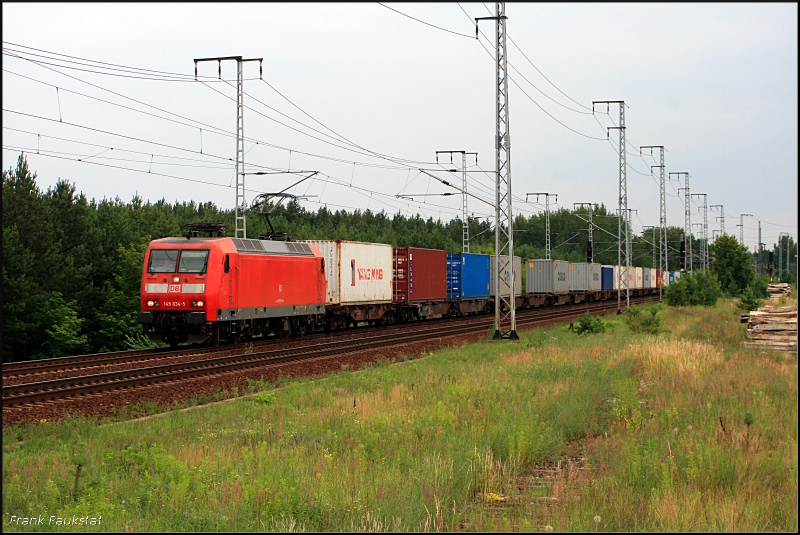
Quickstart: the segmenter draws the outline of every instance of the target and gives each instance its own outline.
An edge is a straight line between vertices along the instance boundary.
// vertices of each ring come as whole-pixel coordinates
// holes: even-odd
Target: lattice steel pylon
[[[477,163],[477,152],[455,151],[436,151],[436,160],[438,165],[438,154],[450,154],[451,163],[453,163],[452,154],[462,154],[462,187],[461,191],[462,197],[462,252],[469,253],[469,234],[468,211],[467,196],[468,198],[467,187],[467,176],[466,155],[474,155]]]
[[[195,65],[195,75],[197,80],[197,62],[217,61],[219,65],[219,76],[221,80],[221,60],[235,60],[237,64],[237,96],[236,159],[236,194],[235,217],[235,237],[246,238],[246,212],[245,185],[244,152],[243,99],[243,62],[260,61],[260,76],[263,76],[263,58],[244,59],[240,56],[223,57],[194,59]]]
[[[540,195],[544,195],[546,199],[545,205],[546,209],[546,234],[546,259],[549,260],[551,259],[551,249],[550,245],[551,241],[550,236],[549,197],[554,195],[557,203],[557,194],[548,193],[544,192],[535,192],[531,193],[526,193],[526,203],[528,196],[532,195],[536,195],[538,203],[538,198]]]
[[[779,233],[778,248],[778,258],[779,262],[778,277],[782,277],[783,270],[782,263],[782,259],[784,250],[788,251],[787,252],[787,265],[786,269],[788,272],[789,268],[788,259],[789,261],[788,250],[789,240],[790,234],[785,232]],[[784,240],[782,238],[786,235],[786,248],[784,248],[783,243]]]
[[[720,223],[720,230],[722,235],[726,234],[725,226],[724,213],[724,206],[720,204],[721,205],[712,205],[708,206],[713,210],[715,208],[719,208],[720,212],[720,217],[716,218]]]
[[[751,214],[740,214],[740,224],[738,225],[740,228],[740,242],[743,246],[745,244],[744,239],[743,232],[744,228],[743,223],[743,217],[747,216],[750,217],[755,217]]]
[[[701,271],[704,270],[703,263],[704,256],[702,239],[703,231],[703,227],[702,223],[695,223],[691,226],[699,228],[697,229],[701,237],[699,241],[700,243],[699,262],[700,260]]]
[[[496,20],[496,134],[495,138],[496,154],[495,252],[496,272],[494,293],[495,297],[495,339],[508,339],[517,340],[514,286],[514,278],[520,274],[514,274],[513,251],[513,217],[512,206],[510,141],[508,87],[505,2],[496,2],[496,16],[476,18],[476,39],[478,35],[478,20]],[[507,269],[511,274],[508,295],[503,295],[500,289],[500,275]]]
[[[672,172],[668,175],[678,175],[678,179],[680,179],[680,175],[685,175],[685,188],[678,188],[678,193],[681,189],[685,190],[685,217],[684,238],[686,245],[686,264],[684,271],[692,272],[692,239],[690,197],[689,182],[690,177],[688,172]]]
[[[592,101],[594,113],[594,104],[600,104],[604,103],[608,105],[614,103],[619,105],[620,111],[619,126],[607,128],[607,136],[609,129],[619,129],[619,207],[620,219],[618,219],[618,261],[619,269],[618,292],[618,310],[621,309],[621,295],[624,290],[626,302],[626,308],[630,308],[630,295],[629,282],[631,242],[629,212],[627,206],[627,184],[626,175],[625,106],[624,101]],[[624,228],[625,252],[625,264],[622,263],[622,246],[623,226]],[[623,224],[622,217],[624,217],[624,226]]]
[[[668,257],[666,212],[665,175],[665,150],[664,146],[644,146],[639,149],[649,148],[652,156],[652,149],[656,148],[660,149],[660,165],[656,166],[651,166],[651,174],[654,167],[660,168],[660,208],[659,231],[659,254],[658,267],[662,275],[662,284],[659,284],[659,299],[663,300],[663,277],[666,270],[668,270]]]
[[[701,260],[702,270],[705,271],[708,267],[708,237],[707,214],[708,209],[707,200],[707,194],[692,194],[692,196],[703,197],[703,208],[698,207],[698,211],[702,211],[704,216],[702,225]]]

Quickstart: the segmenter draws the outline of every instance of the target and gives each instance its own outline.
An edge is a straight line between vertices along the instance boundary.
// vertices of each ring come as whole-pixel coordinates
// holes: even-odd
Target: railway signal
[[[685,240],[682,240],[680,244],[680,268],[682,271],[685,270],[686,258],[686,244]]]

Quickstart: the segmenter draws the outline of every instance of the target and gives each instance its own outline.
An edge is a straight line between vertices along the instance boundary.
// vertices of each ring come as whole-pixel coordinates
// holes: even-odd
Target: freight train
[[[221,340],[236,342],[256,335],[299,336],[318,330],[336,331],[367,322],[371,325],[386,325],[430,318],[494,312],[495,261],[489,255],[346,241],[277,241],[216,236],[187,236],[152,240],[145,255],[140,291],[141,309],[138,319],[150,341],[174,344],[185,342],[219,344]],[[534,259],[525,261],[526,289],[521,291],[522,258],[514,257],[514,294],[517,308],[587,302],[616,298],[619,284],[619,267],[587,263]],[[660,270],[632,266],[628,277],[631,296],[650,295],[680,276],[680,272],[662,275]],[[506,269],[498,280],[500,294],[508,295],[512,286],[510,270]]]

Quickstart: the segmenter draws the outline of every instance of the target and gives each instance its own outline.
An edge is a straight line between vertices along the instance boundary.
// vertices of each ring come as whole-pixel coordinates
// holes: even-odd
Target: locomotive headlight
[[[173,281],[174,283],[178,283],[180,279],[178,278],[180,277],[173,277]]]
[[[198,307],[202,307],[204,304],[205,303],[201,300],[202,301],[198,301],[197,304]]]
[[[159,304],[157,300],[151,300],[147,302],[147,304],[148,306],[155,307],[159,306]]]

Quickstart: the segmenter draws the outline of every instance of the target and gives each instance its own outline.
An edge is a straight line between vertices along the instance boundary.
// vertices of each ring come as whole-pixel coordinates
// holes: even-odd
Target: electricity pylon
[[[244,152],[243,101],[243,62],[260,61],[260,77],[263,77],[263,58],[244,59],[240,56],[223,57],[194,59],[195,67],[195,75],[197,80],[197,62],[217,61],[219,66],[219,76],[221,80],[221,60],[235,60],[237,64],[237,116],[236,183],[235,228],[235,238],[246,238],[246,220],[245,213],[246,209],[245,190]]]
[[[496,133],[495,137],[496,155],[495,252],[496,272],[494,293],[495,297],[495,328],[494,339],[506,339],[517,340],[514,286],[515,277],[520,275],[514,273],[513,223],[511,177],[510,134],[508,96],[508,63],[507,59],[505,2],[496,2],[496,16],[476,18],[476,40],[478,36],[478,21],[483,20],[496,20],[496,77],[495,81],[496,93]],[[509,295],[501,295],[499,277],[507,268],[511,275]]]

